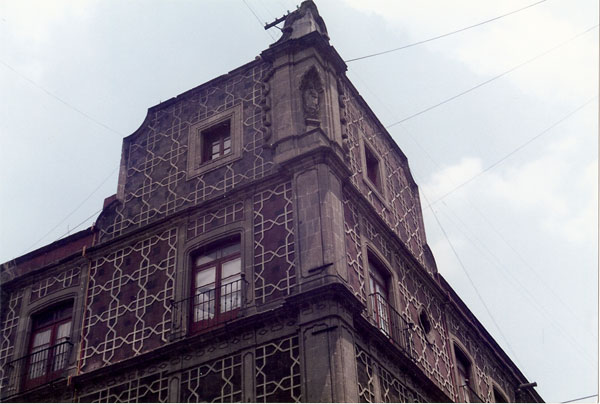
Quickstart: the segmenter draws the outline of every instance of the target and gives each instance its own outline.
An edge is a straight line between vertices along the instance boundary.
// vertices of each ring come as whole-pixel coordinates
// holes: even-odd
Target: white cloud
[[[4,56],[4,62],[12,65],[16,70],[35,81],[41,80],[46,70],[46,63],[55,56],[56,50],[52,44],[56,34],[61,31],[66,32],[76,24],[85,27],[98,1],[88,0],[83,1],[73,0],[25,0],[23,1],[6,1],[0,2],[0,11],[2,15],[2,22],[0,26],[3,38],[0,42],[0,51]]]
[[[483,168],[481,159],[472,157],[464,157],[457,164],[445,167],[441,170],[433,173],[430,180],[422,186],[425,193],[430,202],[436,200],[482,171]],[[463,190],[460,189],[455,192],[459,193]],[[425,202],[422,206],[428,206]]]
[[[584,18],[579,16],[579,25],[573,22],[572,14],[578,8],[569,4],[564,5],[544,3],[492,22],[424,45],[436,52],[442,53],[467,65],[470,70],[482,76],[491,78],[556,46],[595,24],[597,18]],[[523,7],[528,4],[518,1],[488,2],[465,0],[446,2],[428,0],[416,2],[386,0],[346,0],[350,6],[366,13],[372,13],[380,16],[397,31],[408,33],[412,40],[422,40],[460,29]],[[574,98],[588,97],[596,92],[598,79],[598,46],[596,29],[549,54],[504,76],[502,80],[508,80],[525,93],[543,98],[549,97]]]
[[[508,162],[484,174],[485,181],[478,179],[452,194],[453,200],[459,201],[456,196],[467,191],[469,195],[477,195],[479,199],[488,199],[487,206],[501,206],[505,212],[513,211],[517,217],[525,215],[536,220],[543,231],[549,231],[571,242],[577,243],[597,239],[598,207],[597,184],[597,160],[589,162],[583,172],[574,171],[572,162],[580,153],[583,144],[576,136],[568,136],[540,148],[541,154],[538,158],[523,162]],[[461,159],[457,164],[446,167],[432,174],[429,180],[423,187],[431,201],[444,195],[456,186],[482,172],[482,163],[480,159],[470,157]]]
[[[598,240],[598,167],[598,161],[594,161],[589,164],[580,178],[576,179],[576,183],[582,195],[588,196],[583,199],[583,206],[575,211],[570,217],[566,218],[562,229],[570,240],[579,242],[583,242],[589,240]]]

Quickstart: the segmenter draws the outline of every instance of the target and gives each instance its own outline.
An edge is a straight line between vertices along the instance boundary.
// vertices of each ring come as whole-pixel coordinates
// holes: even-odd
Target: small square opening
[[[231,128],[230,119],[219,123],[201,132],[202,140],[202,161],[205,162],[211,161],[231,154],[232,150]]]
[[[367,176],[369,180],[373,185],[379,189],[381,185],[380,176],[379,161],[373,152],[369,148],[365,146],[364,150],[365,154]]]

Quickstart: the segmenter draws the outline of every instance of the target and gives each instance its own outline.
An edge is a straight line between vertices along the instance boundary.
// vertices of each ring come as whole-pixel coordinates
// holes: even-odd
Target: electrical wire
[[[502,266],[502,264],[497,256],[479,240],[488,255],[492,257],[495,261],[489,259],[477,245],[473,239],[462,230],[459,227],[450,217],[449,212],[444,212],[449,220],[453,223],[456,229],[470,242],[473,247],[480,252],[483,258],[499,269],[499,272],[504,278],[515,286],[521,289],[526,297],[530,300],[532,307],[540,314],[547,319],[547,321],[553,325],[555,329],[570,341],[571,346],[575,348],[586,362],[593,367],[597,366],[589,359],[589,355],[585,353],[585,349],[578,343],[576,339],[569,334],[564,329],[564,325],[557,322],[552,315],[545,310],[542,305],[539,304],[535,298],[530,292],[518,279]],[[449,207],[445,205],[448,211],[450,211],[459,221],[466,228],[468,228],[465,223],[460,220],[456,214],[451,211]]]
[[[474,283],[466,268],[449,238],[437,215],[429,203],[430,209],[436,221],[458,262],[461,268],[468,279],[471,285],[498,332],[505,342],[507,347],[513,355],[514,361],[517,362],[518,366],[522,367],[515,352],[512,348],[502,330],[497,323],[489,308],[483,299],[477,288]],[[420,191],[426,201],[428,201],[427,197],[423,191]]]
[[[246,1],[247,0],[242,0],[246,6],[254,16],[261,26],[263,29],[266,23],[263,23],[255,12],[251,7]],[[275,41],[275,37],[272,35],[270,31],[266,30],[267,34],[271,37],[273,41]]]
[[[389,50],[367,55],[364,56],[346,60],[344,62],[348,63],[389,53],[404,49],[422,44],[465,31],[469,29],[474,28],[516,13],[545,2],[547,0],[542,0],[537,2],[513,11],[479,23],[454,31],[434,37],[400,47]]]
[[[103,123],[98,120],[85,112],[74,106],[69,103],[56,95],[26,76],[15,69],[4,61],[0,60],[0,63],[37,88],[44,92],[51,97],[62,103],[62,104],[80,114],[91,121],[100,126],[122,137],[124,136],[123,134]]]
[[[485,216],[467,197],[463,196],[463,197],[498,235],[503,240],[505,244],[509,246],[517,256],[533,274],[539,278],[543,284],[558,300],[561,305],[571,313],[574,317],[579,318],[573,311],[548,284],[525,260],[508,241],[490,222]],[[358,74],[354,69],[349,69],[349,72],[356,76],[361,81],[365,87],[390,113],[392,115],[394,115],[394,111],[378,96]],[[399,125],[409,136],[423,152],[427,157],[437,168],[442,168],[420,143],[404,125]],[[536,303],[536,299],[530,294],[528,290],[519,283],[519,285],[531,299],[533,305],[541,315],[545,314],[537,308]],[[580,349],[579,351],[581,354],[583,349],[574,339],[574,337],[565,334],[566,337],[571,339]],[[490,249],[484,246],[485,249],[493,255],[490,250]],[[595,336],[586,329],[589,335],[595,337]],[[460,221],[457,214],[453,213],[456,218]],[[549,318],[552,323],[552,317],[545,316]],[[559,327],[559,332],[562,332],[562,328]],[[499,260],[494,256],[497,261]],[[447,205],[443,204],[448,208]],[[502,270],[499,266],[498,268]]]
[[[431,204],[432,205],[442,200],[454,192],[463,187],[477,178],[495,167],[534,141],[542,136],[586,106],[599,96],[594,96],[589,99],[583,104],[578,107],[574,110],[568,113],[568,114],[552,124],[541,132],[520,145],[504,156],[467,180],[456,186],[441,196],[434,200]]]
[[[518,69],[523,66],[532,62],[550,53],[576,39],[584,35],[594,29],[598,27],[598,24],[593,26],[563,42],[544,52],[539,54],[534,57],[523,62],[507,70],[502,73],[491,78],[468,89],[422,110],[412,114],[400,120],[386,126],[384,127],[387,129],[404,122],[447,103],[454,100],[475,90],[500,78]]]
[[[28,252],[41,241],[46,237],[53,231],[61,225],[67,220],[86,202],[108,181],[119,167],[118,166],[111,171],[111,172],[93,191],[74,209],[62,220],[56,225],[25,250],[21,255],[22,255]],[[59,239],[63,237],[62,235]]]
[[[595,394],[591,395],[574,399],[573,399],[566,401],[562,402],[563,404],[565,403],[569,403],[577,401],[594,397],[597,397],[598,395],[599,394]]]
[[[88,217],[81,222],[73,228],[69,230],[54,241],[57,241],[68,235],[70,233],[78,228],[85,223],[90,219],[102,211],[103,208],[101,208],[93,213]]]

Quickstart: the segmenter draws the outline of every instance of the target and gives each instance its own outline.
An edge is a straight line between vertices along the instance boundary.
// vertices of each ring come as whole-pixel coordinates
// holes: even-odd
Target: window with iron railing
[[[183,325],[186,321],[183,317],[187,316],[188,333],[196,333],[213,328],[238,317],[243,302],[245,281],[242,271],[242,260],[240,250],[240,241],[239,237],[205,247],[193,256],[193,269],[191,291],[190,296],[183,300],[173,303],[174,316],[173,333],[174,338],[183,337]]]
[[[390,320],[389,305],[387,301],[389,295],[388,284],[387,280],[381,269],[369,258],[368,267],[369,265],[369,286],[372,293],[371,298],[372,315],[375,322],[386,335],[389,335],[390,331]]]
[[[399,349],[405,352],[406,355],[411,356],[411,330],[412,324],[405,319],[390,303],[389,277],[377,261],[369,256],[368,266],[369,270],[369,285],[371,293],[369,296],[370,302],[370,320],[389,340],[393,344]]]
[[[10,384],[14,389],[20,385],[20,391],[28,390],[47,383],[64,375],[64,372],[68,365],[72,345],[70,341],[72,324],[72,300],[55,306],[37,314],[32,317],[32,331],[29,339],[28,354],[9,363],[10,379]]]
[[[456,365],[456,370],[458,378],[457,380],[459,389],[460,399],[464,402],[482,402],[482,401],[474,389],[474,384],[472,378],[472,367],[471,362],[465,353],[454,343],[454,350]]]

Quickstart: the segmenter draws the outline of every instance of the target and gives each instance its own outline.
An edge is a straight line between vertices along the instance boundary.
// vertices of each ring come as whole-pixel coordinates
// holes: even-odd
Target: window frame
[[[364,153],[366,172],[366,177],[376,189],[381,190],[381,176],[380,161],[370,147],[365,144],[363,149]]]
[[[232,153],[232,145],[231,122],[229,118],[218,123],[199,132],[201,147],[201,157],[202,159],[201,164],[206,164],[219,159],[226,157]],[[218,156],[214,156],[214,151],[213,147],[216,139],[218,142],[219,147]],[[229,151],[225,154],[225,142],[229,139]]]
[[[242,128],[243,111],[241,103],[223,111],[215,114],[195,124],[190,126],[188,136],[187,167],[187,179],[200,175],[230,163],[241,158],[243,137]],[[207,159],[205,153],[205,146],[206,140],[204,135],[228,122],[229,124],[229,131],[231,142],[230,147],[231,151],[227,154],[213,159]]]
[[[28,390],[58,378],[63,372],[67,370],[70,360],[72,343],[70,342],[73,331],[74,317],[74,299],[69,299],[51,305],[35,312],[30,316],[31,320],[31,328],[27,342],[27,352],[23,370],[21,377],[21,390]],[[31,378],[32,366],[38,364],[31,362],[37,358],[36,352],[46,352],[38,363],[43,363],[43,373]],[[43,348],[36,351],[34,345],[35,337],[49,330],[50,334],[48,343],[41,345]],[[36,321],[41,317],[51,313],[53,317],[51,321],[36,326]],[[62,325],[69,324],[67,335],[62,337],[57,336]],[[58,356],[61,363],[60,368],[54,369]],[[64,314],[61,317],[59,312],[68,310],[68,315]]]
[[[495,403],[507,403],[512,401],[509,399],[507,394],[495,383],[493,383],[492,386],[492,391],[493,399]],[[500,401],[498,401],[498,396],[499,396],[503,399]]]
[[[471,357],[466,351],[464,347],[455,340],[454,340],[452,344],[457,389],[459,393],[459,400],[466,403],[482,401],[479,397],[474,379],[473,359]],[[467,372],[466,382],[461,379],[461,372],[459,372],[459,361],[463,362],[462,365],[467,365]],[[459,357],[462,357],[462,361],[459,360]]]
[[[385,163],[380,155],[367,139],[365,134],[359,129],[359,138],[361,158],[362,175],[363,181],[372,192],[380,201],[383,204],[389,209],[391,209],[388,203],[387,198],[386,176]],[[378,185],[371,180],[369,173],[368,175],[369,168],[367,160],[368,159],[367,152],[377,163],[377,175]]]
[[[190,296],[188,308],[189,312],[188,320],[190,333],[195,334],[221,325],[228,321],[237,317],[244,303],[245,278],[243,268],[243,248],[240,236],[231,236],[211,243],[197,249],[190,255],[192,260],[191,267]],[[223,287],[234,284],[234,281],[238,283],[233,293],[237,294],[236,301],[236,306],[228,310],[222,310]],[[239,259],[239,266],[236,280],[223,284],[223,264]],[[213,287],[199,293],[198,291],[203,285],[197,286],[197,274],[211,269],[214,268],[213,283]],[[205,319],[196,319],[196,314],[203,311],[197,307],[208,307],[209,313],[212,308],[212,317]],[[219,254],[218,258],[198,265],[197,259],[212,252]],[[238,246],[236,251],[225,256],[221,256],[223,250],[234,245]],[[209,301],[198,303],[197,298],[201,293],[209,295]]]
[[[369,294],[371,297],[371,317],[375,322],[376,326],[386,335],[391,337],[392,333],[392,322],[390,302],[392,295],[391,281],[391,276],[380,261],[369,252],[367,255],[367,267],[369,286]],[[379,292],[378,287],[384,291],[384,294]]]

